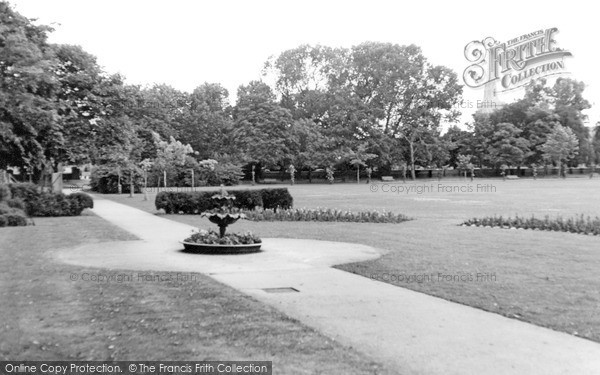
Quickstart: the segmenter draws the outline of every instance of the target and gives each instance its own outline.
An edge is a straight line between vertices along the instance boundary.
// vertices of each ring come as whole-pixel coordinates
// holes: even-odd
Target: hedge
[[[157,210],[162,209],[168,214],[174,213],[193,214],[198,214],[212,209],[219,208],[219,203],[211,198],[221,192],[220,191],[191,192],[161,192],[156,195],[155,204]],[[252,210],[258,207],[274,209],[279,208],[291,208],[293,204],[293,199],[286,187],[275,189],[245,190],[236,190],[229,192],[229,195],[235,196],[236,199],[232,201],[232,206],[239,209]]]
[[[0,185],[0,227],[13,226],[23,226],[27,225],[27,220],[26,215],[23,209],[24,207],[24,202],[18,198],[11,198],[12,195],[9,187],[5,185]]]
[[[12,208],[23,210],[25,215],[32,216],[40,216],[44,217],[51,216],[78,216],[86,208],[93,208],[93,200],[89,195],[82,193],[77,193],[66,196],[61,193],[40,192],[38,185],[28,183],[7,184],[12,198],[5,201],[6,205]]]

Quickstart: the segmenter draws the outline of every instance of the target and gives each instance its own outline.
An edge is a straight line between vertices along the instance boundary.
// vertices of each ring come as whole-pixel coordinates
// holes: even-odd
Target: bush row
[[[24,213],[25,204],[23,200],[18,198],[12,198],[11,190],[8,185],[0,184],[0,227],[13,226],[23,226],[27,225],[27,218],[25,212]]]
[[[350,222],[373,223],[400,223],[411,219],[404,215],[387,212],[370,211],[364,212],[359,212],[345,211],[334,209],[325,209],[319,208],[317,209],[290,209],[277,211],[270,209],[251,211],[241,211],[246,215],[246,219],[253,221],[307,221],[330,222]]]
[[[219,207],[219,203],[211,197],[220,193],[220,191],[204,191],[202,192],[161,192],[156,195],[155,204],[157,210],[162,209],[168,214],[174,213],[193,214],[199,214]],[[232,203],[233,207],[246,210],[253,210],[257,207],[276,210],[279,208],[286,209],[293,207],[293,199],[286,187],[276,189],[244,190],[234,190],[228,193],[236,198]]]
[[[37,185],[29,183],[18,183],[16,184],[9,184],[0,189],[0,197],[5,205],[13,209],[17,209],[22,211],[23,217],[30,216],[75,216],[80,215],[85,208],[93,208],[93,199],[88,195],[84,193],[76,193],[66,196],[61,193],[42,192]],[[11,214],[19,214],[14,212]]]
[[[533,216],[529,218],[519,217],[519,216],[504,218],[502,216],[496,217],[475,218],[465,221],[462,225],[484,226],[506,228],[518,228],[551,231],[559,231],[583,234],[600,235],[600,217],[579,216],[565,219],[561,217],[553,218],[547,216],[543,219],[536,218]]]

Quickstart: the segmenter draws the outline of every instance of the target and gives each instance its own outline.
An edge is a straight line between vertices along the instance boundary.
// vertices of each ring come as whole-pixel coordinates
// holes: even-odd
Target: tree
[[[290,111],[295,119],[305,119],[322,120],[329,109],[329,95],[330,77],[333,72],[335,61],[339,60],[341,51],[325,46],[300,45],[302,46],[282,52],[277,58],[272,57],[266,62],[263,72],[264,76],[273,76],[275,83],[275,89],[281,96],[281,105]]]
[[[529,142],[519,135],[523,132],[511,123],[501,123],[493,126],[493,132],[487,136],[488,142],[487,148],[488,154],[488,162],[496,167],[500,162],[511,166],[520,166],[523,162],[529,150]]]
[[[253,81],[246,85],[242,85],[238,90],[238,100],[234,112],[235,127],[233,131],[234,142],[237,148],[242,151],[246,160],[268,166],[281,165],[285,158],[289,157],[288,143],[286,142],[293,120],[290,112],[275,102],[275,97],[269,86],[259,81]],[[260,167],[258,173],[260,174]]]
[[[367,166],[367,162],[372,159],[376,157],[377,155],[366,152],[367,148],[367,145],[363,144],[358,146],[357,150],[351,150],[347,153],[346,158],[349,159],[349,163],[355,167],[357,172],[357,183],[361,182],[360,181],[360,166]]]
[[[463,171],[464,175],[465,179],[467,175],[467,171],[472,169],[474,167],[471,161],[472,159],[472,155],[460,155],[460,153],[457,157],[457,168],[462,171]]]
[[[157,144],[157,156],[153,163],[154,167],[166,176],[170,175],[172,177],[178,173],[178,167],[183,167],[188,161],[189,163],[188,155],[194,152],[193,148],[188,144],[184,144],[172,137],[170,137],[169,141],[165,141],[161,140],[157,133],[155,136],[155,140]],[[163,183],[166,188],[167,185],[167,179],[163,177]]]
[[[452,108],[458,101],[462,92],[456,74],[446,67],[429,65],[419,47],[382,44],[364,44],[356,47],[354,59],[364,63],[359,64],[359,89],[375,107],[374,113],[382,125],[384,133],[392,137],[403,139],[408,147],[408,156],[411,167],[411,178],[415,178],[416,153],[419,146],[427,144],[426,138],[439,131],[441,120],[454,121],[459,114]],[[379,73],[374,75],[376,79],[368,79],[372,69]],[[369,75],[362,73],[369,71]]]
[[[579,163],[590,163],[591,151],[589,130],[584,123],[587,118],[583,113],[584,110],[591,108],[590,102],[583,98],[583,93],[586,85],[582,82],[567,78],[558,78],[552,88],[552,95],[554,107],[554,112],[558,115],[560,123],[564,126],[570,128],[574,133],[578,139],[579,151],[576,160]]]
[[[236,152],[233,143],[232,134],[233,130],[232,109],[229,103],[229,94],[227,90],[218,83],[206,83],[196,88],[189,97],[189,106],[186,116],[177,127],[182,141],[188,143],[198,152],[201,159],[217,158],[219,154],[232,154]]]
[[[457,114],[452,107],[458,100],[462,89],[455,74],[445,67],[429,65],[418,46],[401,46],[396,44],[366,42],[348,49],[343,48],[335,49],[319,46],[303,46],[284,52],[275,60],[267,63],[268,68],[276,74],[276,88],[282,95],[282,105],[291,110],[296,118],[308,117],[316,121],[322,129],[324,135],[336,140],[335,149],[356,149],[359,144],[368,143],[369,152],[377,154],[380,166],[387,162],[386,169],[404,160],[403,152],[406,147],[411,162],[413,177],[418,155],[441,154],[431,148],[424,151],[430,141],[438,136],[441,120],[453,121]]]
[[[600,164],[600,122],[598,122],[595,127],[593,131],[593,135],[591,144],[592,146],[593,154],[593,158],[592,162],[595,166],[596,165]]]
[[[448,163],[453,166],[458,166],[458,156],[472,153],[471,146],[472,148],[472,143],[473,133],[459,128],[459,127],[455,125],[450,127],[447,131],[440,139],[445,142],[448,153]]]
[[[571,129],[560,125],[558,125],[548,137],[545,143],[541,147],[544,157],[548,160],[556,163],[560,171],[563,163],[568,163],[568,161],[576,157],[579,148],[577,136],[575,134]]]
[[[26,18],[12,10],[7,2],[1,1],[0,7],[0,170],[4,173],[8,166],[20,167],[30,172],[44,170],[49,161],[46,156],[46,146],[51,142],[62,143],[61,134],[55,134],[55,129],[59,129],[60,125],[57,120],[55,103],[53,99],[57,88],[56,81],[52,73],[54,65],[47,39],[47,34],[51,29],[45,26],[36,26]],[[50,136],[45,139],[42,134]]]
[[[288,147],[290,158],[290,163],[294,164],[301,170],[305,168],[308,169],[308,174],[309,182],[312,182],[312,170],[330,164],[328,158],[329,154],[333,151],[330,146],[332,144],[332,140],[325,136],[314,120],[301,119],[293,122],[288,139]]]

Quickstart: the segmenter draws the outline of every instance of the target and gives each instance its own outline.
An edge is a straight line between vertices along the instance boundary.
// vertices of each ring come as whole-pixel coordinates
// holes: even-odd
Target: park
[[[0,0],[0,366],[0,373],[46,373],[39,365],[67,373],[413,374],[600,374],[600,122],[591,125],[595,99],[583,80],[559,75],[528,77],[546,72],[546,67],[505,74],[520,93],[513,101],[489,101],[490,85],[475,108],[467,98],[470,94],[456,69],[434,64],[417,44],[365,41],[343,46],[299,44],[263,59],[253,79],[237,82],[234,90],[216,79],[185,88],[165,83],[133,83],[123,74],[110,72],[83,46],[54,42],[52,28],[19,12],[21,8]]]

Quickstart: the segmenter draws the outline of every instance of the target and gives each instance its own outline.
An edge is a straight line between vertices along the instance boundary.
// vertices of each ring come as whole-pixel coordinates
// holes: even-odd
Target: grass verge
[[[100,275],[130,274],[125,271],[87,269],[56,263],[46,251],[84,243],[134,239],[129,234],[89,213],[80,217],[36,218],[36,226],[0,229],[0,360],[271,360],[276,374],[311,374],[340,372],[348,374],[389,373],[379,365],[358,353],[331,340],[315,331],[248,297],[203,275],[177,279],[170,273],[152,272],[155,281],[140,281],[135,276],[129,281],[88,281]],[[81,280],[85,273],[87,281]],[[71,281],[74,274],[78,280]]]

